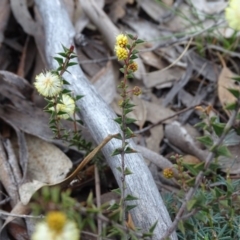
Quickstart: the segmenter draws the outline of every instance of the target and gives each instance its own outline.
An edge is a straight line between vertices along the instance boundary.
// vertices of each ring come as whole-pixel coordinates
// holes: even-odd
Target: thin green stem
[[[62,138],[61,137],[61,134],[59,124],[59,120],[57,114],[57,96],[55,96],[54,99],[54,116],[55,124],[57,131],[57,133],[56,134],[58,139]]]
[[[73,116],[73,122],[74,128],[74,132],[76,135],[78,131],[76,119],[76,111],[74,111]]]
[[[62,76],[65,71],[66,71],[67,67],[68,64],[71,58],[70,59],[72,52],[73,54],[73,50],[69,50],[66,57],[65,61],[62,66],[61,69],[60,74],[59,72],[59,76]],[[73,47],[69,48],[72,49],[72,48]]]
[[[59,96],[55,96],[54,99],[54,114],[55,112],[54,116],[55,124],[57,131],[56,135],[59,140],[61,137],[61,131],[59,125],[59,119],[57,115],[57,97]],[[67,55],[64,62],[61,67],[61,72],[60,70],[59,76],[62,77],[62,76],[66,70],[68,66],[68,64],[71,58],[71,54],[73,53],[73,49],[72,45],[70,49],[67,53]],[[74,127],[76,127],[75,125]]]
[[[126,107],[126,103],[128,99],[127,84],[128,67],[129,65],[130,57],[132,53],[133,47],[134,49],[134,43],[131,48],[129,50],[127,59],[125,61],[124,78],[121,85],[122,89],[122,93],[121,95],[123,99],[122,110],[122,132],[123,132],[122,136],[122,140],[121,159],[121,170],[122,174],[121,179],[122,184],[121,195],[121,200],[122,218],[122,222],[124,226],[126,216],[125,215],[125,208],[126,210],[125,201],[125,157],[124,159],[125,153],[125,148],[126,146],[125,139],[126,141],[125,136],[127,128],[126,121],[126,116],[125,111],[124,111]]]

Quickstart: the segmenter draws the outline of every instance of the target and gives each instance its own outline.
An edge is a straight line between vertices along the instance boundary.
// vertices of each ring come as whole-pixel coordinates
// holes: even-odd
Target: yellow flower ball
[[[165,178],[169,179],[173,177],[173,173],[174,174],[172,169],[170,168],[166,168],[163,170],[163,174]]]
[[[116,38],[116,45],[121,47],[124,48],[125,48],[128,43],[128,39],[126,35],[122,34],[119,34]]]
[[[75,110],[75,102],[73,98],[72,98],[67,94],[63,94],[60,96],[63,96],[59,99],[59,103],[57,103],[56,108],[56,112],[61,114],[58,115],[59,120],[60,119],[65,119],[72,118]],[[54,107],[50,107],[49,110],[54,112],[55,110],[55,108]]]
[[[51,229],[57,233],[63,232],[62,231],[63,229],[67,219],[65,215],[61,212],[55,211],[53,211],[49,213],[46,218],[46,221],[50,229]]]
[[[117,57],[119,61],[127,59],[128,55],[128,50],[124,48],[117,45],[115,47],[115,52]]]
[[[74,99],[70,97],[70,96],[66,94],[62,94],[62,98],[60,100],[61,103],[58,103],[56,106],[57,113],[62,112],[66,113],[58,115],[59,118],[64,119],[72,118],[73,114],[75,110],[75,103]],[[54,110],[53,106],[50,110]]]
[[[34,232],[31,239],[34,240],[67,240],[69,239],[74,240],[78,240],[80,236],[80,232],[77,227],[75,222],[68,220],[65,214],[61,212],[56,211],[52,211],[47,215],[46,220],[37,224]]]
[[[57,75],[50,72],[46,72],[44,75],[44,73],[40,73],[40,74],[36,76],[36,80],[34,84],[38,92],[45,97],[53,97],[60,93],[62,90],[62,82],[60,78]]]
[[[225,17],[230,27],[234,29],[235,30],[240,31],[240,0],[230,0],[229,3],[229,4],[225,11]]]

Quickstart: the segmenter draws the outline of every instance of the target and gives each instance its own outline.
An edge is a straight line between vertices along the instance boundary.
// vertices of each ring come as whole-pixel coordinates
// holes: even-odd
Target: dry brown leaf
[[[161,70],[156,71],[147,73],[146,76],[146,81],[144,81],[145,86],[148,88],[150,88],[155,87],[159,89],[166,86],[171,87],[174,81],[179,80],[184,73],[185,71],[182,69],[178,67],[172,67],[171,69],[167,69],[163,71]]]
[[[125,15],[125,6],[127,2],[127,0],[114,0],[116,1],[112,1],[112,3],[110,7],[110,11],[108,15],[113,22],[115,23]]]
[[[79,173],[92,159],[111,139],[115,138],[118,134],[113,135],[109,135],[95,148],[85,157],[73,172],[66,177],[67,173],[72,165],[71,161],[61,152],[60,152],[59,156],[62,161],[56,162],[51,161],[55,159],[57,154],[53,152],[53,159],[49,158],[50,162],[45,161],[49,164],[44,164],[45,162],[40,161],[40,166],[45,168],[41,168],[42,171],[40,175],[35,173],[37,169],[30,169],[29,175],[34,174],[32,178],[38,175],[39,180],[33,180],[31,183],[27,178],[26,183],[21,185],[19,191],[20,198],[23,203],[27,205],[34,192],[41,188],[41,187],[45,185],[52,186],[56,186],[60,185],[62,187],[68,186],[71,181],[76,178]],[[33,167],[37,166],[39,162],[36,164],[32,164]],[[50,180],[51,182],[45,183]],[[62,166],[56,166],[60,164]],[[53,172],[57,170],[59,172]],[[45,156],[45,160],[47,159]]]
[[[159,69],[166,67],[166,66],[161,59],[161,58],[152,52],[142,52],[139,54],[145,64],[156,68]]]
[[[174,1],[172,0],[162,0],[162,2],[168,6],[172,6]]]
[[[132,99],[132,103],[136,106],[133,109],[133,110],[129,115],[129,117],[135,118],[137,120],[136,123],[139,126],[140,130],[143,126],[147,118],[147,111],[145,103],[144,105],[144,100],[137,96],[133,96]],[[130,116],[131,113],[134,115]]]
[[[166,12],[166,9],[160,4],[156,1],[152,0],[138,0],[138,2],[141,7],[153,20],[157,22],[163,17]]]
[[[234,103],[236,100],[236,98],[226,89],[231,88],[232,88],[240,90],[240,87],[236,85],[234,81],[231,79],[236,76],[235,75],[229,68],[225,67],[223,67],[218,79],[218,96],[221,103],[224,108],[227,104]],[[227,111],[225,110],[228,115],[230,115],[229,111]]]
[[[182,157],[183,163],[190,164],[197,164],[201,162],[199,159],[192,155],[185,155]]]
[[[2,141],[2,139],[1,138],[0,145],[0,179],[1,183],[4,187],[6,189],[7,193],[10,197],[11,198],[10,203],[12,207],[17,203],[19,199],[18,192],[17,184],[14,177],[13,170],[10,165],[8,157]]]
[[[24,99],[28,98],[29,99],[30,98],[33,91],[33,87],[30,85],[28,81],[13,73],[7,71],[1,70],[0,73],[0,93],[7,98],[9,97],[11,101],[10,93],[11,94],[17,95],[16,96]]]
[[[75,1],[76,7],[74,15],[74,20],[76,33],[81,33],[85,27],[89,24],[89,19],[84,12],[80,3],[80,1]],[[97,6],[102,9],[104,6],[104,0],[100,0],[96,1]],[[64,0],[67,1],[69,0]]]
[[[233,146],[228,146],[228,150],[229,150],[232,156],[233,157],[226,157],[220,156],[218,159],[218,161],[221,167],[222,171],[232,174],[240,174],[240,153],[239,148],[240,150],[240,144]]]
[[[132,230],[135,231],[136,229],[136,228],[133,221],[130,213],[128,213],[128,219],[126,223],[127,228]]]
[[[28,12],[28,7],[26,1],[24,0],[10,0],[12,12],[15,18],[22,27],[26,33],[30,34],[28,35],[37,36],[35,35],[40,32],[37,31],[41,31],[40,28],[40,27],[33,19],[29,11]]]
[[[160,144],[164,136],[163,127],[162,125],[159,125],[151,129],[150,130],[150,136],[146,138],[146,142],[147,148],[155,152],[159,152]]]
[[[92,83],[95,87],[99,93],[108,104],[109,104],[112,102],[116,95],[116,84],[115,84],[118,78],[119,72],[119,71],[114,68],[114,66],[111,61],[109,61],[106,66],[107,67],[102,68],[91,80]]]
[[[18,67],[17,74],[18,76],[23,77],[25,76],[25,66],[26,54],[28,46],[29,41],[29,37],[28,36],[25,42],[21,56],[20,62]],[[32,55],[34,55],[33,53]]]
[[[28,160],[28,170],[27,174],[31,179],[35,179],[47,183],[54,183],[62,180],[66,175],[72,167],[72,163],[70,159],[58,148],[52,144],[46,142],[38,138],[31,135],[26,134],[26,139],[28,150],[29,159]]]
[[[222,171],[232,174],[240,174],[240,150],[239,152],[240,144],[240,137],[234,130],[230,130],[229,132],[223,141],[223,144],[227,146],[230,153],[231,153],[231,157],[220,156],[218,159],[218,161],[221,167]]]
[[[173,115],[175,112],[168,108],[166,108],[161,105],[156,104],[152,102],[144,101],[145,106],[147,110],[147,121],[149,121],[153,123],[157,123],[158,122],[162,119],[164,119],[168,117]],[[166,121],[165,122],[165,123],[169,123],[173,121],[176,118],[173,118]]]
[[[35,59],[35,61],[34,68],[31,80],[30,81],[32,84],[35,80],[36,75],[40,74],[44,68],[45,67],[41,57],[38,52]],[[46,106],[46,100],[40,95],[39,94],[36,89],[35,89],[32,96],[32,100],[36,107],[38,107],[42,109]]]
[[[22,203],[26,205],[34,193],[36,191],[43,186],[47,184],[51,184],[59,182],[64,179],[69,171],[72,167],[72,163],[68,157],[60,150],[55,146],[40,139],[36,137],[26,134],[26,139],[28,150],[28,156],[27,177],[24,182],[20,187],[19,192],[20,198]]]
[[[97,63],[92,62],[88,63],[81,64],[81,62],[88,61],[90,61],[94,59],[94,57],[92,58],[87,56],[87,54],[81,49],[83,48],[77,47],[77,53],[80,64],[82,69],[85,73],[88,78],[90,79],[94,76],[100,71],[102,67]],[[88,49],[89,52],[93,49]],[[101,58],[103,57],[105,56],[101,56]]]

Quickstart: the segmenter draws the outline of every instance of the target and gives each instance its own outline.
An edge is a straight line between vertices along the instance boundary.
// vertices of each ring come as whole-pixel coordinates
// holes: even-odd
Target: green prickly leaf
[[[123,200],[128,201],[138,200],[139,198],[133,196],[129,194],[125,197],[125,199]]]
[[[122,149],[120,148],[116,149],[115,149],[113,153],[110,155],[113,156],[118,155],[122,153]]]
[[[206,146],[211,147],[213,145],[213,141],[211,137],[212,136],[207,135],[206,136],[198,137],[197,140],[204,144]]]
[[[137,44],[144,43],[144,40],[140,39],[138,39],[134,42]]]
[[[124,151],[126,154],[131,153],[137,153],[137,151],[129,147],[127,147]]]

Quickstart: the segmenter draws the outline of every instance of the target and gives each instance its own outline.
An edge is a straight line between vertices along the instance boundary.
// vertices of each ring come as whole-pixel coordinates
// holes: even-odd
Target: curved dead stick
[[[130,202],[138,206],[131,211],[131,213],[135,226],[139,227],[146,231],[158,220],[158,223],[155,229],[153,239],[159,239],[171,224],[171,220],[150,172],[140,154],[135,153],[125,155],[126,166],[133,174],[126,177],[126,183],[127,193],[135,196],[140,199],[135,202]],[[86,78],[78,65],[74,65],[70,70],[71,74],[66,73],[64,76],[70,84],[69,89],[73,91],[75,95],[83,95],[85,96],[76,103],[81,110],[80,114],[83,121],[86,125],[95,141],[98,145],[108,135],[113,133],[120,132],[119,125],[112,120],[117,117],[112,109],[107,105]],[[55,69],[58,67],[57,63],[53,58],[58,52],[62,51],[61,44],[68,47],[73,44],[73,39],[75,32],[67,14],[60,0],[35,0],[36,6],[39,12],[42,17],[45,30],[46,40],[45,53],[48,61],[49,67]],[[116,139],[112,139],[102,150],[103,153],[117,181],[120,186],[121,181],[119,172],[116,168],[121,165],[121,160],[120,156],[111,157],[112,152],[116,149],[120,147],[121,142]],[[176,233],[173,233],[169,239],[177,239]],[[130,147],[134,148],[134,142],[130,141]],[[101,21],[101,15],[98,20]]]
[[[109,141],[118,135],[119,134],[114,134],[116,135],[110,135],[105,138],[100,144],[87,155],[74,171],[66,178],[62,181],[55,184],[47,185],[50,186],[55,186],[60,185],[62,187],[67,186],[78,174],[94,157]]]

